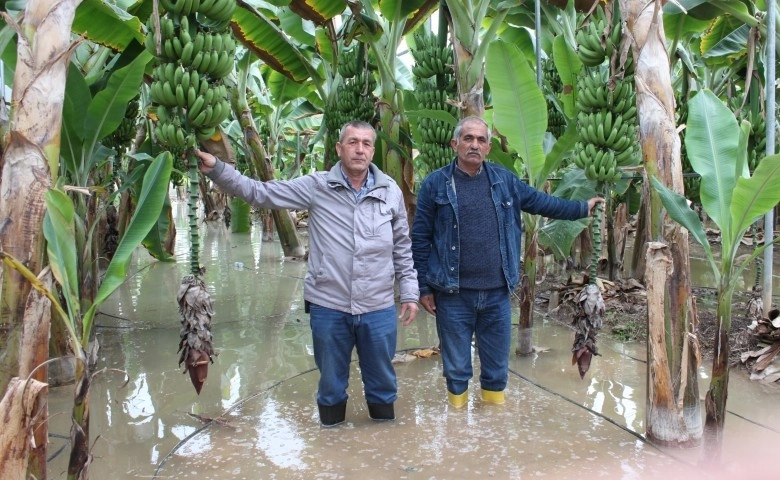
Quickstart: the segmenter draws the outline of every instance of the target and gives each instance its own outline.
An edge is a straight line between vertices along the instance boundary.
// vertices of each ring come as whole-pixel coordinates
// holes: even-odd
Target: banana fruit
[[[164,14],[158,18],[151,16],[147,24],[145,47],[157,57],[157,63],[152,72],[152,81],[149,87],[152,101],[156,105],[157,121],[153,132],[156,141],[172,150],[179,151],[193,147],[197,142],[215,135],[217,128],[231,112],[228,92],[222,80],[234,70],[237,42],[227,27],[237,6],[236,0],[161,0],[160,4]]]
[[[580,138],[570,159],[590,180],[610,183],[622,179],[621,168],[638,164],[641,158],[637,135],[636,98],[632,75],[608,75],[601,64],[620,48],[621,34],[618,24],[612,28],[604,16],[603,9],[599,6],[589,24],[577,31],[578,53],[580,59],[586,67],[578,78],[575,91],[575,106],[578,112],[576,118]]]

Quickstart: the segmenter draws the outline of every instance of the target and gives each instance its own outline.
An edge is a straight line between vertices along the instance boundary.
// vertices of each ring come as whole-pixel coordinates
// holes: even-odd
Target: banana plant
[[[414,200],[412,195],[414,181],[411,151],[409,122],[404,113],[403,89],[399,86],[401,80],[396,72],[402,65],[398,58],[398,49],[405,33],[410,31],[424,20],[438,7],[438,3],[427,0],[415,0],[411,1],[391,0],[379,2],[375,0],[349,0],[347,3],[351,11],[349,18],[352,28],[347,34],[368,45],[376,61],[378,73],[378,112],[381,128],[379,132],[381,141],[377,145],[377,153],[380,167],[399,184],[404,194],[407,209],[411,209]],[[411,78],[411,73],[407,72],[406,79]]]
[[[728,337],[731,325],[732,298],[745,268],[780,237],[769,240],[771,232],[766,232],[767,241],[739,263],[737,256],[742,237],[754,221],[776,206],[780,200],[780,154],[763,157],[751,177],[747,163],[747,137],[750,126],[745,122],[739,126],[733,113],[710,90],[701,90],[688,103],[689,112],[685,145],[693,169],[701,175],[700,195],[703,209],[721,232],[721,254],[717,258],[711,248],[701,220],[689,206],[685,198],[665,186],[654,177],[652,182],[671,218],[682,225],[703,248],[717,287],[716,315],[718,326],[710,386],[705,399],[706,418],[704,435],[706,453],[716,459],[720,456],[726,408],[729,372],[729,344]]]
[[[488,47],[504,26],[504,20],[512,9],[516,6],[515,2],[496,2],[489,0],[446,0],[448,22],[451,26],[455,53],[455,73],[459,94],[459,100],[465,116],[474,115],[482,117],[485,109],[483,95],[485,76],[485,62],[488,56]]]
[[[536,77],[527,58],[516,45],[500,40],[491,43],[487,51],[486,76],[490,83],[493,100],[493,125],[520,157],[513,165],[506,165],[517,173],[524,171],[528,185],[538,189],[542,188],[549,174],[558,168],[566,151],[570,150],[578,134],[571,129],[561,137],[546,156],[544,145],[547,127],[547,108],[544,96],[536,81]],[[519,334],[517,350],[519,354],[527,354],[532,352],[531,337],[533,322],[533,304],[536,269],[536,260],[538,236],[542,223],[539,216],[524,213],[523,277],[520,285],[522,301],[520,307]],[[584,228],[584,224],[576,224],[575,229],[577,234]]]
[[[99,308],[126,279],[133,254],[157,220],[168,192],[169,181],[173,163],[171,155],[167,151],[150,162],[144,154],[139,161],[145,171],[143,185],[135,212],[106,271],[93,302],[86,306],[81,298],[79,286],[79,255],[76,238],[78,219],[73,199],[63,190],[55,187],[46,193],[46,213],[43,224],[43,233],[46,240],[49,265],[59,288],[54,291],[48,290],[19,260],[3,253],[2,258],[5,264],[21,273],[31,284],[51,301],[54,311],[60,318],[68,333],[68,341],[76,366],[76,377],[72,415],[71,444],[72,451],[68,468],[68,479],[87,478],[86,470],[89,456],[89,390],[92,374],[86,351],[91,337],[95,318]]]

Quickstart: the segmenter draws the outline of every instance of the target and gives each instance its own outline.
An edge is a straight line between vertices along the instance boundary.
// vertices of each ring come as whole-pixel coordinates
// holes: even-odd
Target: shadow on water
[[[175,262],[159,263],[140,250],[134,262],[134,275],[103,307],[97,322],[101,347],[98,367],[107,369],[95,377],[90,393],[92,453],[91,478],[120,480],[144,478],[174,479],[348,479],[369,477],[373,479],[576,478],[746,478],[753,475],[771,476],[772,468],[755,459],[755,452],[780,441],[779,386],[753,383],[737,370],[731,377],[724,461],[717,472],[699,473],[699,449],[664,450],[644,442],[646,355],[643,345],[601,342],[601,351],[584,380],[570,363],[572,331],[537,319],[533,341],[541,353],[512,358],[506,405],[485,405],[480,399],[478,384],[473,382],[467,406],[457,411],[448,406],[439,356],[397,363],[399,390],[396,422],[380,423],[369,420],[361,389],[358,367],[353,363],[346,424],[328,430],[319,427],[314,398],[318,376],[313,360],[308,316],[303,312],[302,289],[305,263],[283,258],[279,243],[262,242],[259,229],[247,234],[233,234],[220,223],[201,225],[201,263],[207,267],[204,279],[215,303],[214,334],[219,353],[199,397],[178,365],[179,318],[175,298],[180,280],[188,271],[188,238],[178,235]],[[51,446],[50,478],[65,478],[72,385],[50,390]],[[403,353],[437,344],[433,317],[422,313],[411,327],[399,328],[399,348]],[[177,223],[186,224],[186,204],[175,202]],[[702,368],[700,390],[707,391],[707,371]]]

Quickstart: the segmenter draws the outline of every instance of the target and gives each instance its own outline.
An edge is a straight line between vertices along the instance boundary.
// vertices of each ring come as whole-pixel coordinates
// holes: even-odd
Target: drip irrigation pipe
[[[316,367],[311,369],[307,370],[281,380],[261,391],[253,394],[239,401],[221,413],[217,418],[221,418],[238,408],[242,406],[249,401],[267,393],[288,381],[307,374],[317,370]],[[169,453],[165,455],[158,464],[152,477],[153,480],[158,478],[161,469],[169,459],[176,451],[201,432],[210,427],[212,423],[215,423],[215,419],[212,419],[182,439],[173,447]]]

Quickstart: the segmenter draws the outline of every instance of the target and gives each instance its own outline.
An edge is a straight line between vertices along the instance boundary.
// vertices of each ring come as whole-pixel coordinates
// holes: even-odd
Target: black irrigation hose
[[[216,418],[221,418],[242,405],[251,400],[267,393],[282,384],[288,381],[306,374],[316,371],[315,367],[287,378],[280,380],[264,390],[251,395],[239,401],[226,410]],[[171,456],[181,447],[198,434],[210,426],[215,420],[213,419],[206,423],[178,442],[164,458],[158,464],[152,479],[157,479],[161,469]]]
[[[548,393],[587,411],[588,412],[602,419],[635,437],[645,445],[653,448],[659,453],[679,462],[695,468],[698,466],[675,456],[663,450],[649,441],[642,435],[618,423],[600,412],[594,410],[579,403],[568,397],[535,382],[510,368],[509,372],[521,379],[542,390]]]

